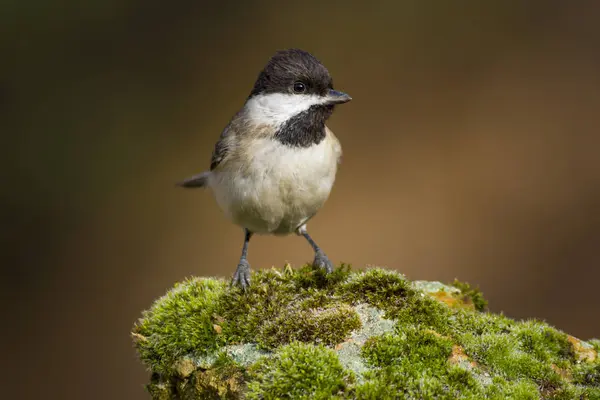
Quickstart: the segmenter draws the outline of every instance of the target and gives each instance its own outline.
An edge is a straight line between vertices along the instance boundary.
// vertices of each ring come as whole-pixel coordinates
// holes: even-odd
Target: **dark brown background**
[[[175,189],[174,181],[207,168],[214,140],[247,95],[259,70],[277,48],[300,47],[315,53],[332,72],[337,88],[352,94],[354,101],[338,108],[329,125],[343,142],[344,158],[332,196],[320,214],[308,225],[312,234],[335,262],[346,261],[358,267],[375,264],[400,270],[413,279],[451,280],[455,277],[480,285],[494,310],[517,318],[538,317],[582,338],[599,337],[600,133],[600,7],[592,2],[530,1],[491,1],[289,2],[107,1],[47,3],[8,1],[0,14],[0,100],[3,161],[1,194],[3,330],[3,398],[60,399],[145,399],[146,374],[130,343],[129,330],[141,311],[176,282],[190,275],[230,275],[236,266],[243,233],[223,217],[209,192]],[[301,238],[256,237],[250,246],[250,260],[255,269],[291,262],[296,266],[313,258],[309,247]]]

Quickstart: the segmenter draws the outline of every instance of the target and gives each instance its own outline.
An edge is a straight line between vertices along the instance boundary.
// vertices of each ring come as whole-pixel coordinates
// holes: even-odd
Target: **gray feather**
[[[235,129],[231,129],[232,125],[234,125],[241,113],[241,111],[234,116],[230,122],[226,127],[221,133],[219,139],[215,145],[214,150],[212,154],[210,167],[210,171],[214,170],[227,156],[229,152],[230,148],[230,143],[231,135],[235,135]]]
[[[177,184],[177,185],[186,188],[195,188],[206,187],[208,182],[208,178],[210,174],[209,170],[190,177]]]
[[[216,144],[212,155],[210,167],[211,171],[215,169],[227,155],[229,150],[228,142],[225,136],[222,136]]]

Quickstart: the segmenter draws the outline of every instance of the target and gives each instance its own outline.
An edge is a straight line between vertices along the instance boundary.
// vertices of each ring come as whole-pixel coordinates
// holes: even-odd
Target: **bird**
[[[333,272],[333,263],[307,232],[307,222],[316,215],[330,196],[341,160],[342,150],[340,142],[326,124],[336,106],[353,100],[348,94],[334,89],[330,72],[313,54],[298,48],[276,50],[260,72],[244,104],[224,128],[215,144],[208,170],[184,179],[176,184],[184,188],[207,188],[211,190],[218,205],[229,220],[244,229],[244,239],[240,260],[229,284],[245,290],[250,287],[250,265],[247,258],[250,239],[256,234],[282,236],[293,234],[304,237],[314,251],[313,267],[322,269],[327,274]]]

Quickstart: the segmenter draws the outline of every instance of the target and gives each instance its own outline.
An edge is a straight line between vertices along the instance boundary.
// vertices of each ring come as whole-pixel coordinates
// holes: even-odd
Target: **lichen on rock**
[[[411,282],[399,273],[379,268],[353,272],[344,264],[328,275],[309,266],[294,270],[289,265],[282,269],[261,270],[253,273],[251,289],[244,292],[219,278],[190,278],[178,284],[152,305],[135,324],[132,337],[140,358],[152,373],[147,389],[154,400],[181,399],[422,399],[600,399],[600,340],[582,341],[538,320],[517,321],[487,311],[487,303],[479,290],[458,281],[447,284],[421,281]]]

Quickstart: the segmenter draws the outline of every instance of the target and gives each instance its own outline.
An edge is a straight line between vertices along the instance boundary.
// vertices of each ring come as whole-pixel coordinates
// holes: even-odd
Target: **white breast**
[[[318,144],[303,148],[286,146],[271,138],[256,139],[247,145],[240,157],[236,157],[227,168],[215,173],[211,183],[218,203],[234,222],[256,233],[288,234],[293,232],[315,214],[328,198],[334,182],[341,150],[339,142],[328,129],[326,138]]]

